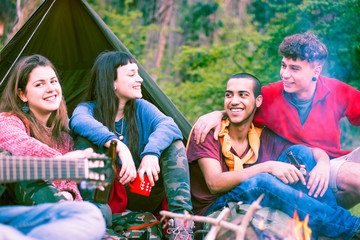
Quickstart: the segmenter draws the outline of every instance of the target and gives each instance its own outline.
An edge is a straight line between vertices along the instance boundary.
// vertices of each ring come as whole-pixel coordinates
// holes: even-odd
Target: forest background
[[[284,37],[299,32],[313,31],[327,46],[329,55],[323,69],[323,75],[339,79],[360,90],[360,0],[339,0],[335,1],[319,0],[87,0],[88,2],[120,40],[144,67],[154,80],[192,124],[202,115],[211,111],[223,109],[223,99],[226,81],[235,73],[248,72],[258,77],[264,86],[280,79],[279,73],[281,58],[278,53],[278,47]],[[31,14],[44,0],[0,0],[0,31],[3,22],[3,33],[0,42],[0,50],[20,28]],[[341,124],[342,134],[341,139],[342,149],[353,149],[360,146],[359,128],[351,126],[345,119]]]

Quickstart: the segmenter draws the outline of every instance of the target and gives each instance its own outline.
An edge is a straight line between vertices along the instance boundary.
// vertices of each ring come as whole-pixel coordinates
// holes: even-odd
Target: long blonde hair
[[[52,141],[59,143],[62,145],[63,141],[62,137],[64,132],[69,133],[68,124],[68,119],[65,101],[62,97],[59,108],[52,112],[45,126],[35,118],[34,114],[30,110],[26,113],[21,110],[24,104],[19,95],[19,89],[25,93],[30,74],[37,66],[50,67],[55,71],[57,78],[58,75],[52,63],[46,58],[40,55],[32,55],[30,56],[21,58],[15,66],[9,78],[9,80],[1,98],[0,108],[0,112],[9,112],[19,117],[30,129],[30,135],[42,142],[50,146],[52,145]],[[52,140],[48,138],[44,136],[45,127],[49,127],[52,131]]]

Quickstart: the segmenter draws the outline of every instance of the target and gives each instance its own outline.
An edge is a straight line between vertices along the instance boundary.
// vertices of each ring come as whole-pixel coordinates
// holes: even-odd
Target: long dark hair
[[[116,94],[114,87],[114,82],[117,78],[117,67],[124,66],[130,63],[136,63],[136,60],[131,55],[124,52],[116,51],[112,51],[110,52],[103,52],[96,59],[91,71],[88,95],[86,100],[95,102],[97,106],[94,110],[94,117],[106,126],[112,131],[115,132],[115,120],[119,105],[119,99]],[[127,136],[128,146],[130,150],[137,159],[138,155],[138,145],[139,131],[136,118],[136,99],[131,99],[126,102],[124,110],[124,116],[127,126]]]
[[[25,113],[21,110],[24,105],[23,101],[19,98],[19,89],[25,93],[30,74],[36,67],[50,67],[54,70],[57,77],[59,79],[58,75],[54,66],[48,59],[40,55],[33,55],[21,58],[15,66],[11,73],[9,80],[1,98],[0,112],[9,112],[19,117],[30,129],[30,136],[31,136],[48,145],[53,147],[51,139],[49,139],[43,134],[45,130],[43,124],[39,122],[31,111]],[[52,140],[54,140],[58,143],[64,144],[63,139],[63,132],[69,133],[68,124],[68,120],[66,106],[64,99],[62,98],[59,108],[52,112],[46,124],[46,127],[50,127],[52,130]]]

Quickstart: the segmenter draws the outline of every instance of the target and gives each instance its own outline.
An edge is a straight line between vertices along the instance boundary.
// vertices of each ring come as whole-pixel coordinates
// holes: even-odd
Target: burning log
[[[311,240],[311,238],[312,230],[308,227],[309,215],[306,215],[304,221],[300,221],[296,210],[295,209],[293,221],[292,226],[293,224],[292,231],[292,235],[293,235],[292,239],[299,240]]]

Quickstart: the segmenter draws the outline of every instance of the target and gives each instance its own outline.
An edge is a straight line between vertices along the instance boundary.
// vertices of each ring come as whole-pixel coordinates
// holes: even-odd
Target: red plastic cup
[[[130,191],[134,193],[146,196],[149,196],[152,188],[148,178],[145,174],[144,176],[144,180],[142,183],[138,174],[137,176],[133,183],[128,183],[128,184],[130,187]]]

